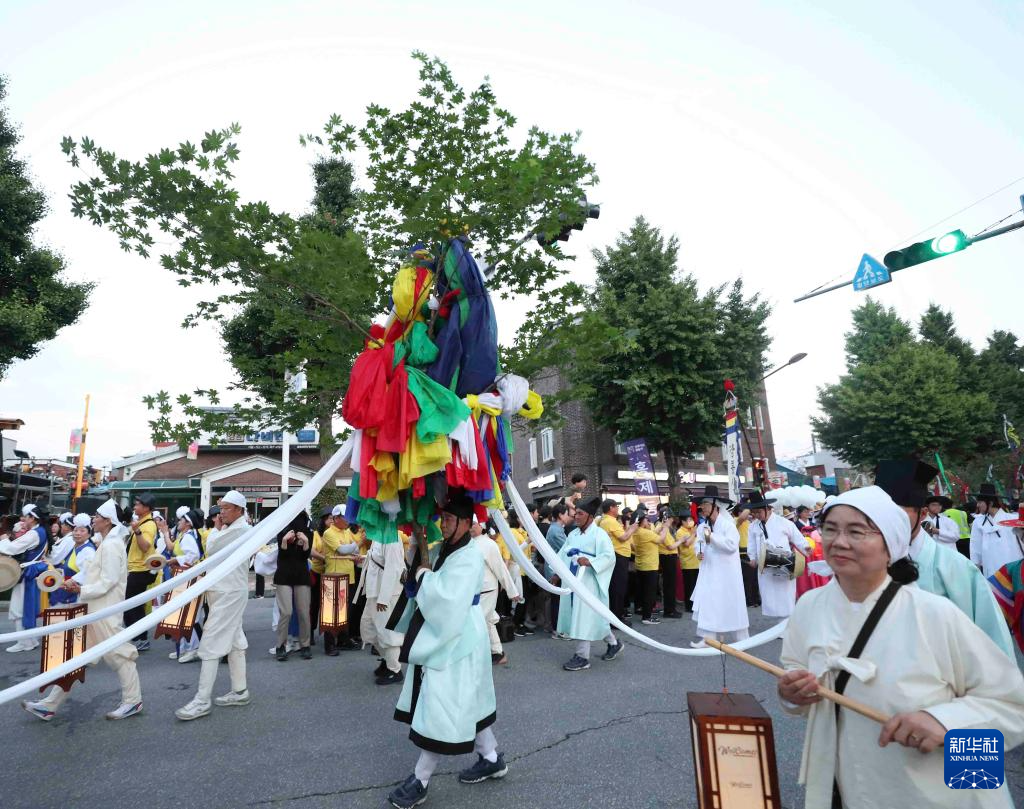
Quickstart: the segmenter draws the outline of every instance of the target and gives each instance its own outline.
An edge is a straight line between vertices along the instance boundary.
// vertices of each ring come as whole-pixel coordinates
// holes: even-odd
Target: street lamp
[[[785,363],[775,368],[759,380],[759,383],[763,383],[766,379],[785,368],[790,366],[806,358],[807,352],[800,352],[795,354]],[[762,434],[759,420],[755,415],[754,422],[758,442],[759,452],[759,457],[764,460],[763,468],[765,475],[769,471],[763,445]]]

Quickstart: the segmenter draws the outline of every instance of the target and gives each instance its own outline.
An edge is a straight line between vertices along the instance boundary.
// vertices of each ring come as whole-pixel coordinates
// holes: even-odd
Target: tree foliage
[[[136,162],[120,158],[87,137],[62,141],[70,163],[87,168],[89,179],[72,186],[72,212],[114,233],[123,249],[147,258],[158,251],[160,264],[200,296],[183,325],[206,319],[218,321],[239,380],[233,385],[249,394],[229,412],[209,413],[201,405],[219,403],[224,389],[201,389],[172,401],[165,391],[145,399],[159,414],[151,424],[155,437],[188,442],[204,430],[219,435],[239,425],[282,425],[293,429],[317,418],[323,431],[346,388],[352,360],[373,317],[385,313],[397,260],[419,241],[435,249],[454,234],[468,233],[475,253],[503,260],[489,280],[492,288],[531,294],[560,278],[558,247],[542,249],[519,238],[532,229],[579,216],[579,201],[597,180],[592,164],[575,152],[578,134],[555,135],[533,127],[513,146],[515,117],[499,106],[489,80],[467,93],[442,61],[417,53],[421,83],[415,100],[397,112],[370,103],[361,127],[331,116],[322,135],[302,136],[302,143],[322,146],[330,153],[314,165],[315,193],[311,212],[299,217],[273,209],[267,201],[243,201],[232,183],[234,165],[239,159],[238,124],[209,132],[199,141],[161,149]],[[310,384],[304,395],[282,395],[284,371],[304,364]],[[357,192],[350,160],[366,168]]]
[[[6,80],[0,75],[0,301],[0,378],[5,374],[13,362],[33,357],[43,343],[55,337],[60,329],[76,322],[84,309],[93,284],[69,282],[62,277],[65,267],[64,259],[54,251],[33,243],[34,229],[47,210],[44,194],[34,187],[24,162],[16,157],[15,150],[20,138],[2,103],[6,95]]]

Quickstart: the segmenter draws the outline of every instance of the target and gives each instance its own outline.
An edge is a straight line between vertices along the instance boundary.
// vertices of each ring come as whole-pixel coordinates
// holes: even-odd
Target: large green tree
[[[585,401],[596,423],[625,438],[645,437],[652,450],[664,452],[673,496],[679,484],[678,472],[687,456],[719,442],[723,426],[724,379],[734,379],[738,395],[751,401],[763,372],[764,356],[770,342],[765,330],[768,308],[756,295],[746,296],[741,281],[702,291],[694,277],[678,270],[679,242],[674,236],[667,238],[641,216],[612,246],[594,252],[598,280],[591,296],[573,301],[551,299],[532,323],[533,345],[519,348],[520,367],[537,373],[543,365],[559,367],[571,383],[563,397]],[[559,316],[557,306],[571,307]]]
[[[63,147],[73,165],[84,165],[91,177],[72,188],[72,212],[114,232],[123,248],[149,258],[158,238],[172,247],[160,250],[160,263],[201,296],[185,324],[204,318],[226,321],[224,334],[247,398],[228,415],[199,411],[197,401],[218,402],[222,389],[200,390],[177,401],[184,417],[172,421],[172,402],[164,393],[148,400],[160,411],[153,428],[184,443],[203,430],[223,433],[230,423],[300,425],[329,406],[334,413],[348,381],[332,359],[314,386],[316,360],[336,351],[345,365],[375,316],[386,312],[391,280],[400,258],[418,241],[437,251],[454,235],[467,234],[476,253],[498,263],[488,283],[503,294],[535,292],[560,279],[562,253],[556,245],[544,248],[522,237],[535,228],[552,232],[580,216],[579,201],[597,180],[592,164],[575,152],[578,134],[552,134],[533,126],[517,137],[515,117],[499,106],[488,79],[469,92],[457,83],[444,62],[416,53],[421,84],[414,99],[398,112],[370,103],[363,123],[357,125],[332,115],[321,135],[304,135],[301,140],[329,151],[335,168],[317,175],[313,214],[303,218],[275,210],[265,201],[244,202],[232,184],[232,166],[239,158],[237,125],[207,133],[198,145],[187,142],[152,153],[139,163],[122,159],[86,138],[64,140]],[[304,361],[311,384],[305,395],[273,399],[279,376]],[[352,177],[337,169],[348,160],[366,168],[353,194]],[[269,309],[273,325],[260,326]]]
[[[5,374],[13,362],[31,358],[37,353],[41,344],[53,338],[61,328],[75,323],[85,308],[92,284],[70,282],[64,279],[65,262],[61,255],[51,249],[33,243],[34,229],[47,210],[44,194],[34,187],[25,164],[14,152],[20,138],[2,102],[6,96],[6,79],[0,75],[0,299],[4,303],[0,308],[0,378]]]

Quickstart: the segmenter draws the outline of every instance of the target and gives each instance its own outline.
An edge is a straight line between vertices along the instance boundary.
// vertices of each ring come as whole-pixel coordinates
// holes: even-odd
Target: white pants
[[[219,659],[202,659],[199,683],[195,699],[208,706],[212,700],[212,694],[219,667]],[[246,671],[246,659],[244,650],[235,649],[228,653],[227,658],[232,692],[240,693],[247,690]]]
[[[204,660],[211,659],[216,660],[236,650],[244,652],[248,645],[243,629],[244,612],[248,601],[248,594],[245,590],[225,592],[207,592],[207,599],[210,609],[204,628],[204,632],[199,645],[199,657]]]
[[[141,687],[136,665],[137,651],[131,644],[124,644],[113,651],[103,656],[103,661],[117,674],[121,688],[121,704],[133,705],[142,702]],[[59,686],[54,685],[44,699],[39,702],[47,708],[55,713],[68,696],[68,692]]]
[[[476,734],[474,745],[474,751],[490,762],[497,761],[497,742],[491,727],[488,727]],[[426,785],[442,758],[442,754],[422,750],[419,758],[415,767],[416,778]]]
[[[578,640],[576,643],[576,654],[585,659],[589,660],[591,648],[591,641],[583,640]],[[613,646],[617,644],[617,640],[613,633],[609,631],[609,635],[603,640],[608,644]]]
[[[480,606],[483,612],[488,628],[490,642],[490,646],[492,654],[503,654],[503,648],[496,628],[499,621],[499,617],[496,611],[496,606],[498,595],[498,588],[494,590],[482,593],[480,597]]]
[[[704,638],[711,638],[723,643],[729,643],[749,638],[749,629],[743,629],[730,632],[721,632],[717,633],[702,629],[698,627],[697,631],[697,635]]]
[[[377,611],[377,599],[367,596],[360,621],[360,636],[364,646],[371,645],[376,647],[390,672],[401,672],[401,666],[399,660],[402,634],[387,630],[386,625],[393,613],[401,594],[400,592],[391,599],[388,605],[388,611]]]
[[[14,624],[17,631],[24,629],[22,622],[24,607],[24,581],[19,581],[12,590],[10,595],[9,612],[9,617]]]

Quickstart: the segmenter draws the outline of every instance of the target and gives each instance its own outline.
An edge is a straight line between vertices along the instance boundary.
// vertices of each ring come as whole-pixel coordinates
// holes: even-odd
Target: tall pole
[[[88,393],[85,398],[85,410],[79,454],[77,466],[77,471],[75,492],[72,504],[72,511],[76,510],[77,503],[81,495],[83,481],[84,463],[88,425],[88,419],[90,396]]]
[[[290,477],[289,473],[290,459],[290,449],[289,442],[290,436],[288,430],[283,431],[281,478],[281,504],[283,505],[289,495],[289,487]]]

